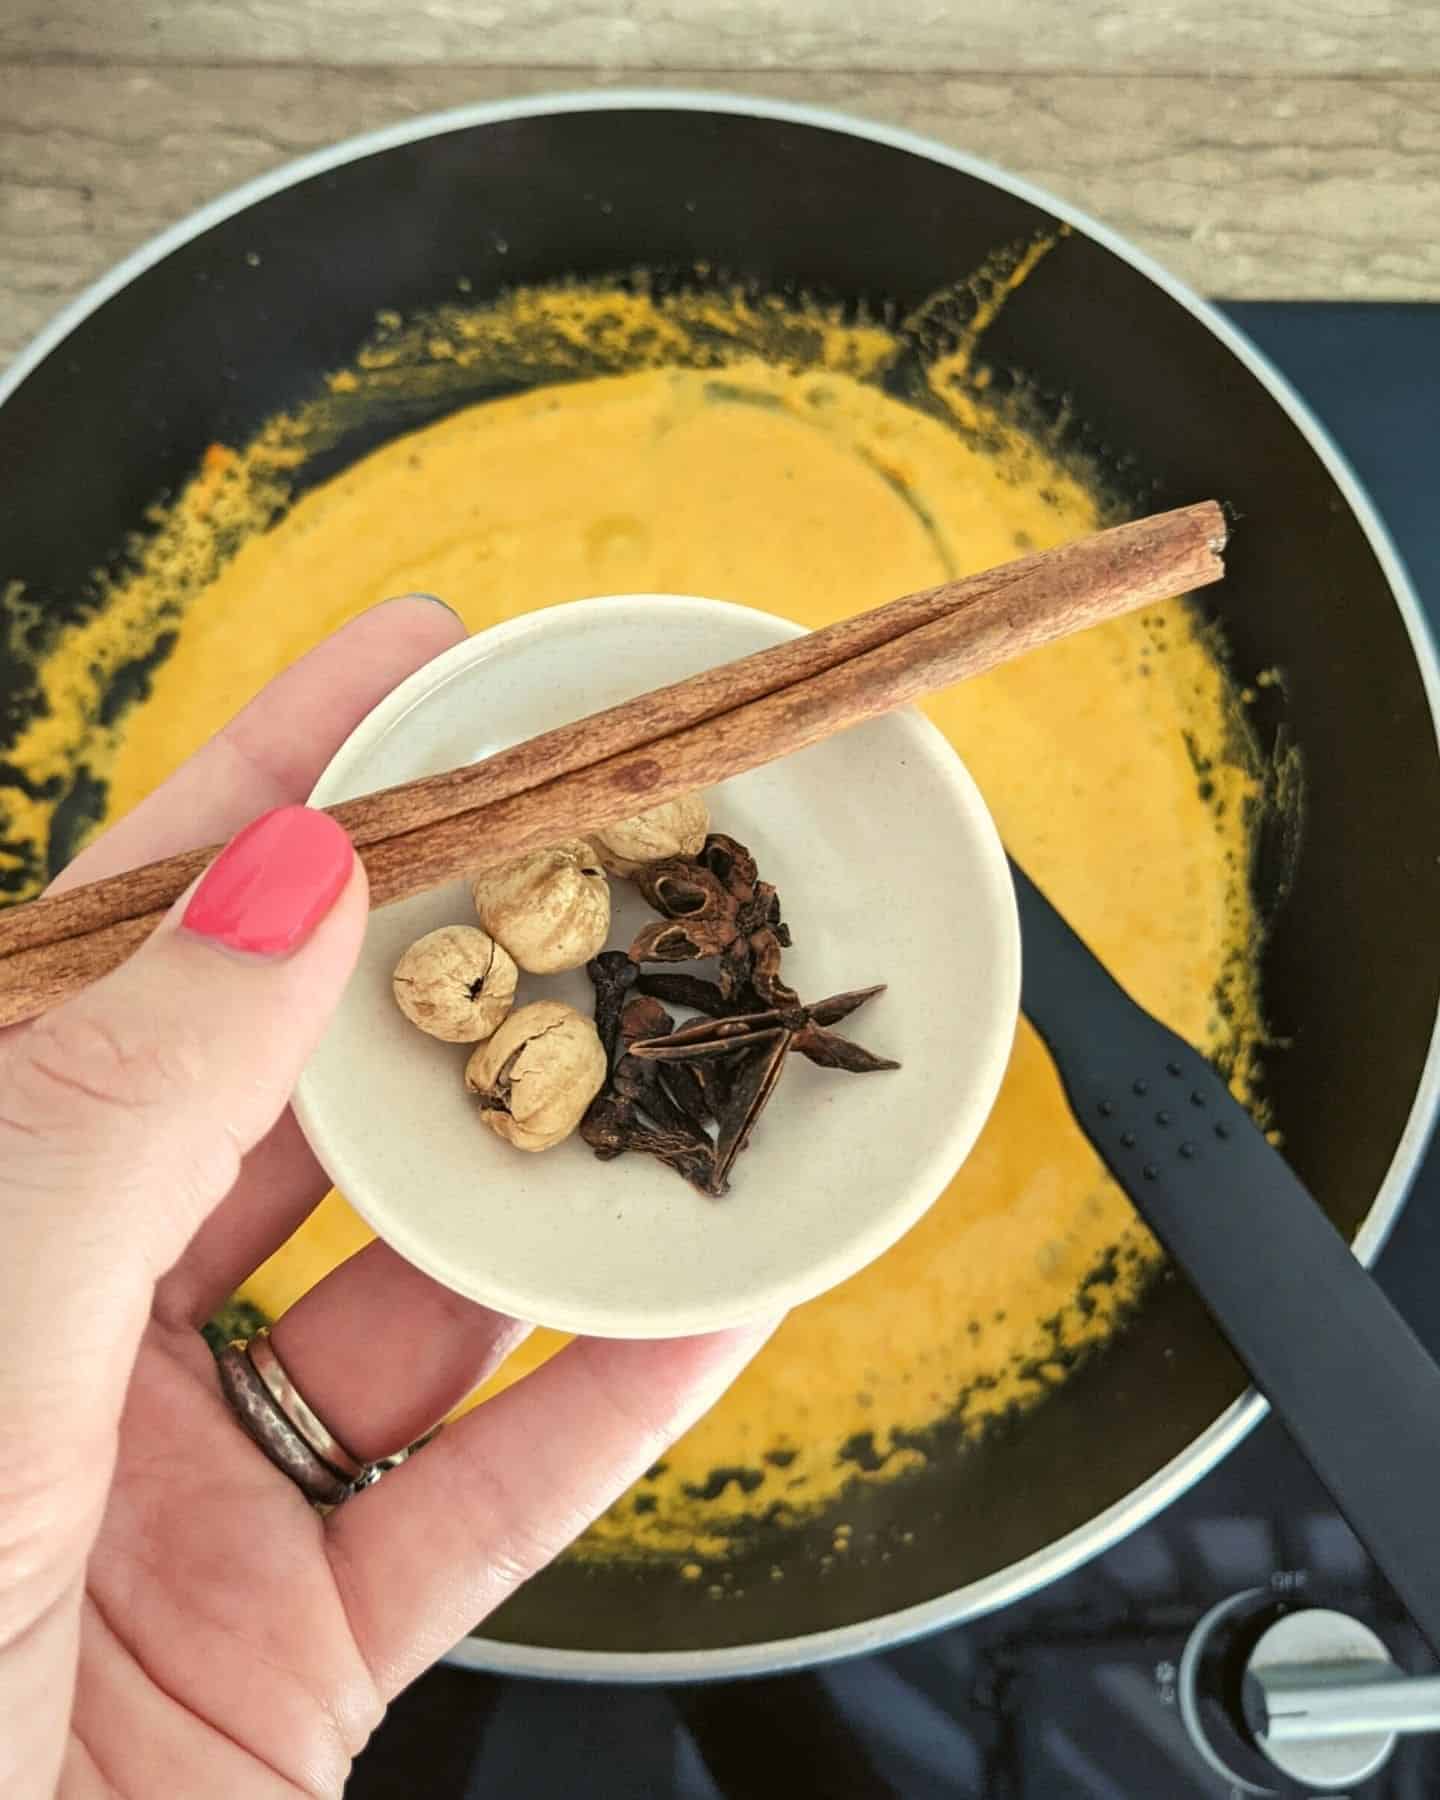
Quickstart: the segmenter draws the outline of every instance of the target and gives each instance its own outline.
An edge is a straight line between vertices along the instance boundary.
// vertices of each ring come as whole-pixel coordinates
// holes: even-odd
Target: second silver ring
[[[358,1482],[367,1472],[367,1466],[340,1443],[314,1412],[291,1380],[270,1341],[268,1328],[262,1328],[248,1341],[247,1354],[252,1366],[276,1405],[320,1460],[348,1482]]]

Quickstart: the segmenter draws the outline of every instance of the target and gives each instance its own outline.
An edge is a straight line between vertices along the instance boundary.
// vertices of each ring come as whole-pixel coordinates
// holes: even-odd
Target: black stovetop
[[[1081,1571],[996,1615],[905,1648],[809,1674],[687,1688],[628,1688],[525,1682],[439,1668],[403,1695],[355,1768],[349,1800],[422,1795],[428,1800],[742,1800],[779,1795],[817,1800],[964,1800],[1224,1800],[1233,1790],[1203,1766],[1182,1735],[1173,1703],[1173,1672],[1190,1627],[1213,1603],[1247,1587],[1299,1588],[1366,1619],[1410,1670],[1432,1668],[1431,1658],[1276,1422],[1268,1421],[1222,1466],[1157,1521]],[[1334,435],[1384,514],[1432,619],[1440,629],[1440,527],[1431,472],[1440,457],[1440,306],[1250,304],[1226,308],[1289,377]],[[1379,1266],[1380,1279],[1431,1350],[1440,1356],[1440,1154],[1433,1150]],[[1351,1792],[1354,1800],[1419,1800],[1440,1795],[1440,1737],[1405,1742],[1383,1777]]]

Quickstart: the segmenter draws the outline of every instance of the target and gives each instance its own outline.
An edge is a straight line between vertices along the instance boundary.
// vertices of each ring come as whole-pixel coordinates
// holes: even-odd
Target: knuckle
[[[523,1505],[498,1471],[490,1470],[479,1472],[483,1504],[477,1508],[473,1485],[464,1497],[477,1516],[484,1520],[484,1548],[487,1578],[497,1597],[515,1591],[557,1558],[591,1521],[585,1511],[557,1498],[545,1514]]]

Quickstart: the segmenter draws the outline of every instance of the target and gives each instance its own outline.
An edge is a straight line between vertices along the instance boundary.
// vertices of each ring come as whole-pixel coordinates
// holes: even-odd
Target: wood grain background
[[[0,361],[8,357],[60,306],[128,250],[208,198],[295,155],[364,129],[471,101],[559,89],[638,84],[699,87],[813,101],[914,128],[1011,168],[1103,218],[1207,292],[1226,297],[1440,299],[1440,9],[1435,0],[1156,0],[1122,9],[1112,0],[843,0],[662,0],[627,18],[608,0],[335,0],[0,0]]]

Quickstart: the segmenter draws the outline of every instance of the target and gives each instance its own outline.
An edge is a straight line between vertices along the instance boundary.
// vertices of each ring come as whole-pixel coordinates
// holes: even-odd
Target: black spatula
[[[1012,864],[1023,934],[1023,1008],[1053,1056],[1079,1126],[1185,1275],[1431,1646],[1440,1655],[1440,1370],[1312,1197],[1202,1056],[1130,998],[1023,871]]]

